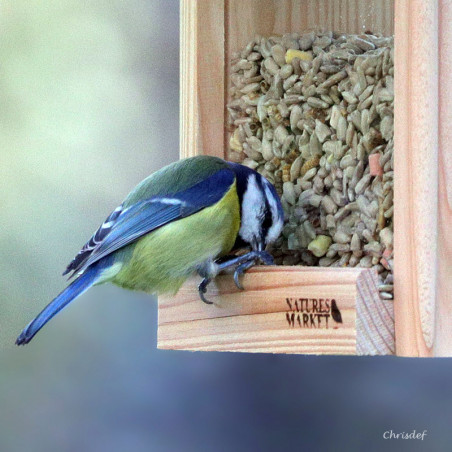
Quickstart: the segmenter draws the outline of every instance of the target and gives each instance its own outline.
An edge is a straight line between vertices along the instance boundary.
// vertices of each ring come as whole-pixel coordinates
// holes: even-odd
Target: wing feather
[[[108,234],[110,232],[113,225],[117,220],[123,211],[123,205],[121,204],[110,214],[102,224],[96,231],[90,239],[82,248],[79,252],[69,264],[62,275],[65,275],[72,271],[76,272],[84,263],[88,259],[92,252],[102,241]]]

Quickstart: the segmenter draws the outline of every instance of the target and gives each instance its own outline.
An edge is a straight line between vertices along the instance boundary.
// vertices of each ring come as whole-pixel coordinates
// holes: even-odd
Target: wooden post
[[[180,29],[181,51],[180,80],[181,87],[180,104],[180,152],[182,157],[204,154],[215,155],[224,158],[224,136],[225,74],[224,67],[225,63],[224,44],[224,0],[181,0],[181,25]]]
[[[439,8],[439,132],[438,185],[439,189],[438,204],[438,257],[436,321],[434,352],[435,356],[452,356],[452,350],[452,149],[452,21],[452,0],[440,0]]]
[[[397,354],[405,356],[433,356],[434,352],[437,276],[438,162],[438,5],[436,0],[398,0],[396,4],[395,34],[396,38],[395,81],[395,101],[394,203],[395,207],[394,220],[394,261],[395,313],[397,346]]]

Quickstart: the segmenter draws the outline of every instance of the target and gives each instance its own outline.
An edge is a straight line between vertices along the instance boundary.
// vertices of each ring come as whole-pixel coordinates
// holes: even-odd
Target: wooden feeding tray
[[[187,282],[176,296],[159,298],[158,348],[172,349],[327,354],[394,354],[406,356],[452,356],[452,267],[451,158],[445,153],[446,143],[452,142],[452,132],[447,110],[451,104],[452,36],[452,4],[429,0],[181,0],[181,157],[205,154],[226,158],[227,139],[225,106],[228,100],[229,64],[232,52],[242,49],[256,33],[266,36],[317,29],[357,33],[367,30],[395,36],[395,98],[394,269],[395,301],[380,300],[375,270],[352,268],[327,268],[292,266],[254,267],[243,278],[244,292],[236,290],[230,275],[220,275],[210,287],[208,294],[214,305],[205,305],[198,299],[196,278]],[[438,88],[446,85],[450,87],[438,96]]]

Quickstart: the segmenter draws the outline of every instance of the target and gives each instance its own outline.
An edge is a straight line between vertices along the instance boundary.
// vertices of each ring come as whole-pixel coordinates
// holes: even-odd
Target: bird
[[[72,282],[37,315],[24,329],[15,341],[18,346],[29,343],[41,328],[67,305],[91,287],[100,284],[110,282],[123,288],[155,294],[175,294],[190,276],[198,274],[201,279],[198,289],[200,299],[207,304],[213,304],[205,296],[209,284],[218,273],[227,270],[234,270],[233,279],[239,289],[243,289],[239,277],[255,264],[273,265],[273,258],[267,250],[269,245],[275,242],[282,231],[284,220],[282,204],[274,186],[264,177],[249,167],[212,156],[201,155],[177,161],[153,173],[137,185],[124,200],[107,218],[69,264],[64,272]]]

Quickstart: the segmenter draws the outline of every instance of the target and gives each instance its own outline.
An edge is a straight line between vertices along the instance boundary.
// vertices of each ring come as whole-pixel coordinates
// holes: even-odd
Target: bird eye
[[[270,210],[271,209],[266,209],[265,215],[264,219],[262,223],[262,229],[265,236],[272,224],[272,214]]]

